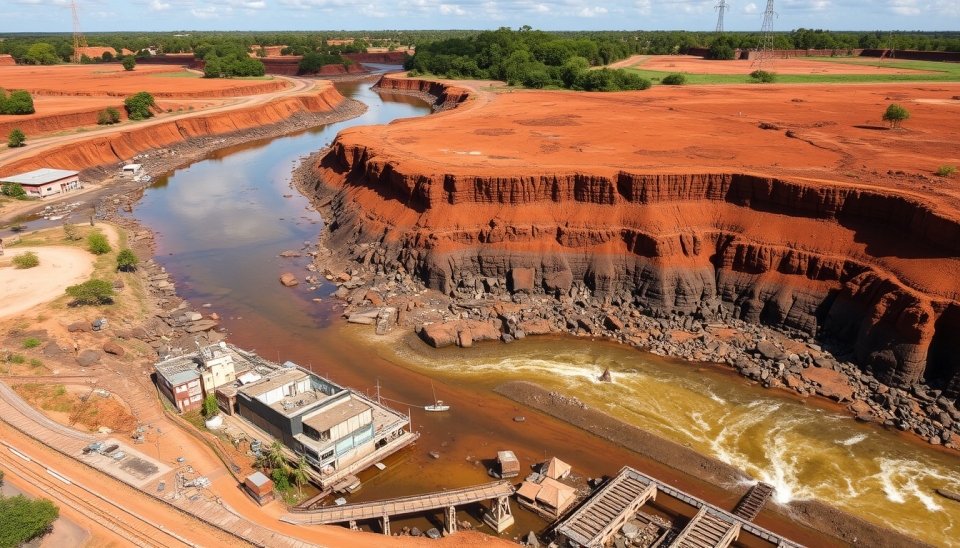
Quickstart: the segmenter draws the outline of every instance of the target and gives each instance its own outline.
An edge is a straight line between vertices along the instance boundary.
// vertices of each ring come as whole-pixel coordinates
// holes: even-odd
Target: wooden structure
[[[747,521],[753,521],[759,513],[766,502],[773,494],[775,490],[774,486],[764,482],[757,482],[739,502],[735,508],[733,514]]]
[[[645,503],[661,495],[665,495],[697,508],[698,512],[669,547],[674,548],[725,548],[738,538],[741,532],[746,532],[780,548],[802,548],[802,546],[747,521],[629,467],[624,467],[619,474],[604,485],[587,501],[555,528],[558,538],[565,539],[585,548],[598,548],[606,546],[615,533],[629,521]]]
[[[500,476],[503,478],[509,478],[518,476],[520,471],[520,462],[512,451],[499,451],[497,455],[497,461],[500,468]]]
[[[357,521],[375,519],[380,520],[382,533],[390,535],[390,517],[423,512],[440,509],[444,510],[445,530],[449,535],[457,531],[456,507],[486,500],[490,500],[490,508],[484,517],[484,521],[498,532],[502,532],[514,522],[508,499],[515,491],[509,482],[501,481],[470,487],[406,497],[311,510],[287,515],[280,518],[284,522],[301,525],[343,523],[348,523],[351,528],[356,528]]]

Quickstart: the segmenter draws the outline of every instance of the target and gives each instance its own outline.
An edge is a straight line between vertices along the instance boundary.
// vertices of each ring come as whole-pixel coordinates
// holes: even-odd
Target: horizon
[[[82,0],[77,4],[81,30],[86,33],[139,32],[328,32],[452,30],[480,31],[528,25],[542,31],[621,31],[714,32],[717,23],[717,0],[600,0],[589,3],[572,0],[521,0],[510,2],[479,0],[286,0]],[[789,32],[801,28],[845,32],[960,32],[960,1],[948,0],[779,0],[774,7],[779,16],[773,20],[773,32]],[[0,34],[45,33],[73,33],[73,22],[69,0],[10,0],[11,9],[0,22]],[[761,0],[733,1],[723,19],[726,32],[760,32],[766,3]],[[190,20],[194,30],[183,30],[184,20]],[[901,31],[893,27],[913,27]]]

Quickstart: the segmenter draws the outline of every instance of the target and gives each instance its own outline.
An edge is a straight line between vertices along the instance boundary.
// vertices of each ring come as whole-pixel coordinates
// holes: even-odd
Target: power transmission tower
[[[719,4],[715,5],[715,10],[719,12],[717,25],[716,28],[716,33],[724,33],[723,23],[724,17],[724,12],[730,9],[730,5],[726,3],[726,0],[720,0]]]
[[[77,6],[75,2],[71,0],[70,6],[72,13],[73,22],[74,64],[80,64],[81,60],[81,53],[80,48],[85,48],[89,46],[82,32],[80,25]]]
[[[757,54],[752,64],[752,68],[760,70],[766,70],[773,67],[775,63],[774,42],[774,38],[772,30],[773,19],[779,15],[774,10],[774,0],[767,0],[766,8],[764,14],[764,18],[761,30],[761,34],[757,49]]]

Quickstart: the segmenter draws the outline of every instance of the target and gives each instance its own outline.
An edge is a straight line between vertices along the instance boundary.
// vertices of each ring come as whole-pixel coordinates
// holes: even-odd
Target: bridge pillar
[[[384,515],[381,521],[383,534],[389,536],[391,535],[390,526],[390,520],[388,515]]]
[[[458,528],[456,514],[456,509],[454,506],[450,506],[445,509],[444,522],[446,534],[452,534],[457,532]]]
[[[514,517],[511,510],[508,497],[505,496],[490,500],[490,508],[484,516],[484,522],[499,533],[501,533],[509,527],[514,524]]]
[[[350,520],[349,523],[349,529],[354,531],[358,531],[359,529],[355,520]]]

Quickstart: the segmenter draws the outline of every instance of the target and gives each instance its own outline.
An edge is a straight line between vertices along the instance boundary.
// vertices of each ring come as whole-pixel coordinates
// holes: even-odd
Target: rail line
[[[23,453],[4,443],[0,450],[0,462],[10,471],[39,487],[59,502],[68,506],[141,548],[165,548],[196,547],[197,545],[164,528],[141,517],[136,514],[74,482],[65,483],[66,478],[35,460],[25,461]],[[34,464],[41,469],[37,471],[30,463]],[[80,495],[74,490],[81,490]]]

